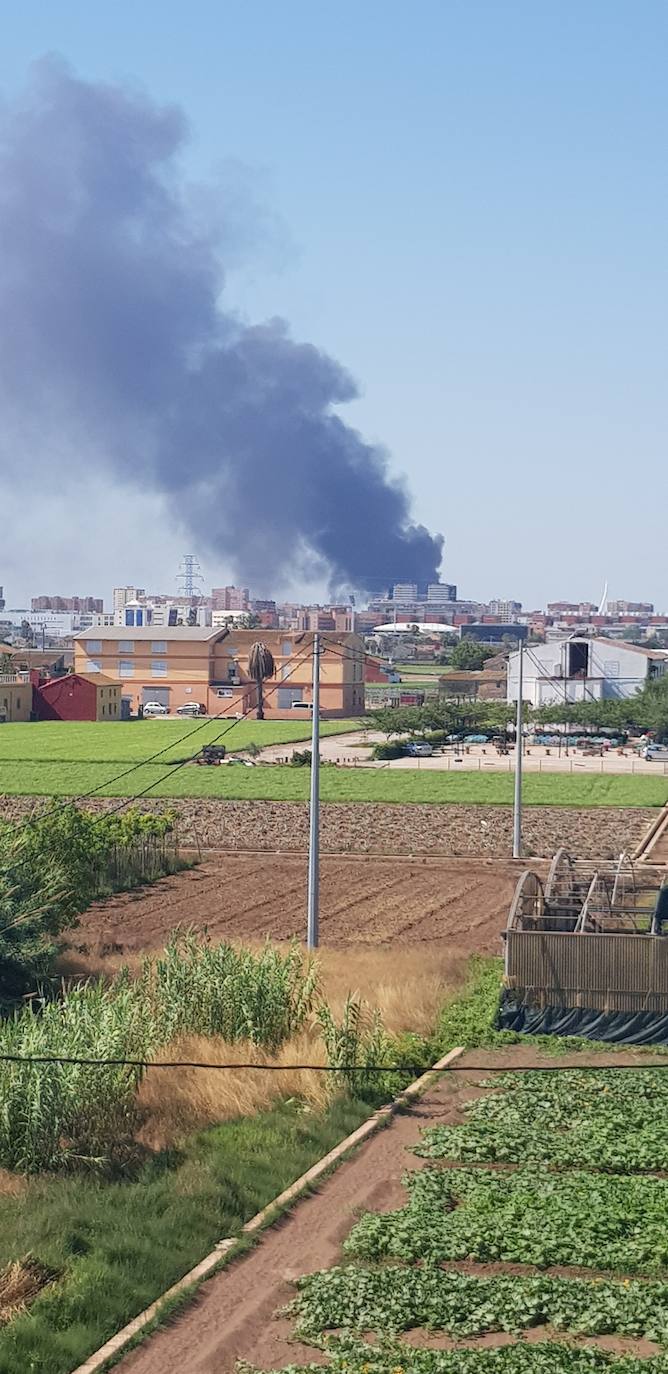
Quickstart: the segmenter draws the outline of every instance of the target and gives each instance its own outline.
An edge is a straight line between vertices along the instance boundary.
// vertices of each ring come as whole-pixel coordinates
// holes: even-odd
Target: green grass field
[[[408,663],[396,663],[393,665],[396,671],[407,676],[417,675],[421,677],[439,677],[447,670],[444,666],[433,663],[425,662],[410,662]]]
[[[52,759],[9,760],[0,758],[0,795],[78,796],[96,789],[101,796],[130,797],[150,789],[151,796],[175,798],[191,797],[283,801],[307,801],[309,792],[310,770],[278,765],[244,768],[236,765],[205,769],[192,765],[176,769],[163,761],[134,768],[131,762],[58,762]],[[512,774],[471,771],[381,770],[327,767],[321,770],[321,795],[323,802],[438,803],[512,805],[514,780]],[[525,804],[582,807],[658,807],[668,802],[668,778],[661,776],[526,774],[524,781]]]
[[[161,761],[172,762],[197,752],[202,746],[219,738],[231,752],[245,748],[254,741],[260,747],[308,739],[311,732],[310,720],[227,722],[223,719],[211,720],[157,719],[142,721],[98,723],[84,722],[53,722],[22,724],[7,724],[0,726],[0,772],[4,771],[5,761],[79,764],[135,763],[147,759],[166,746],[171,746],[161,757]],[[324,721],[320,724],[322,735],[340,734],[358,728],[361,722],[357,719]]]
[[[61,1276],[58,1282],[43,1292],[28,1311],[0,1330],[0,1374],[37,1370],[45,1374],[66,1374],[210,1251],[220,1238],[238,1233],[244,1223],[369,1115],[370,1106],[356,1099],[340,1099],[325,1114],[305,1113],[294,1103],[279,1103],[275,1109],[249,1118],[226,1122],[186,1141],[183,1147],[155,1155],[136,1175],[110,1182],[89,1171],[67,1176],[36,1176],[15,1196],[0,1196],[0,1266],[31,1252]]]

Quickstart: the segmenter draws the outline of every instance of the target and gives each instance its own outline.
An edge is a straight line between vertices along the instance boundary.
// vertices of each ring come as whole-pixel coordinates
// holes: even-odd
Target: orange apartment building
[[[29,673],[0,674],[0,723],[11,722],[27,722],[31,719],[33,692]]]
[[[121,683],[122,697],[133,713],[149,702],[160,702],[172,713],[187,703],[199,703],[209,715],[250,715],[257,704],[257,688],[247,669],[251,647],[259,638],[271,650],[275,661],[275,675],[264,683],[264,710],[266,719],[293,719],[300,713],[308,715],[307,708],[312,699],[313,633],[296,631],[217,629],[183,626],[166,628],[148,627],[111,627],[79,634],[74,640],[74,673],[101,674]],[[320,706],[323,717],[346,717],[364,714],[364,652],[362,638],[352,633],[321,632]]]

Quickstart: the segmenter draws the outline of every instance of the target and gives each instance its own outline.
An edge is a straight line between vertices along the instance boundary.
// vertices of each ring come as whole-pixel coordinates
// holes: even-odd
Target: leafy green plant
[[[507,1345],[499,1348],[442,1350],[420,1349],[387,1340],[375,1346],[350,1338],[330,1343],[328,1348],[331,1358],[326,1368],[333,1374],[668,1374],[668,1358],[662,1355],[649,1359],[626,1355],[618,1356],[595,1348],[577,1347],[554,1341]],[[322,1374],[322,1364],[286,1365],[280,1374]],[[241,1362],[238,1366],[239,1374],[259,1374],[250,1366]]]
[[[133,808],[118,816],[103,816],[69,806],[49,808],[23,828],[0,822],[0,1002],[5,1004],[35,988],[36,981],[48,974],[58,947],[58,936],[98,896],[149,880],[181,867],[173,834],[173,815],[146,815]]]
[[[628,1172],[668,1168],[668,1077],[663,1071],[649,1068],[626,1073],[615,1070],[563,1071],[553,1074],[510,1074],[485,1085],[497,1090],[464,1106],[468,1119],[465,1125],[428,1128],[415,1152],[425,1158],[463,1161],[542,1162],[560,1168],[588,1165],[601,1170]]]
[[[224,943],[212,944],[199,940],[193,932],[173,936],[162,957],[145,962],[140,993],[154,1008],[155,1017],[163,1043],[185,1033],[221,1036],[229,1041],[248,1040],[272,1051],[302,1028],[313,1005],[318,986],[319,968],[314,960],[305,960],[301,950],[296,944],[285,954],[269,943],[258,953]]]
[[[317,1016],[327,1054],[328,1064],[338,1071],[332,1077],[332,1086],[343,1086],[355,1095],[363,1097],[371,1094],[375,1097],[382,1096],[399,1086],[396,1073],[380,1074],[371,1071],[372,1066],[397,1064],[395,1043],[384,1029],[380,1013],[359,999],[349,995],[346,1000],[341,1020],[338,1024],[329,1008],[324,1002],[318,1007]]]
[[[664,1222],[668,1205],[668,1180],[649,1177],[622,1177],[576,1172],[563,1176],[529,1166],[511,1172],[426,1168],[404,1178],[411,1197],[407,1206],[393,1213],[365,1215],[354,1228],[344,1246],[348,1253],[369,1259],[396,1258],[407,1260],[454,1260],[505,1261],[543,1266],[563,1264],[633,1273],[661,1273],[668,1265],[668,1231]]]
[[[458,1337],[471,1337],[494,1331],[518,1332],[546,1323],[558,1330],[593,1336],[611,1332],[653,1340],[668,1346],[668,1286],[667,1282],[588,1280],[557,1277],[512,1275],[477,1276],[440,1268],[440,1264],[428,1261],[419,1267],[391,1265],[371,1269],[351,1265],[307,1275],[299,1281],[297,1297],[286,1311],[296,1318],[296,1334],[300,1339],[320,1342],[327,1332],[346,1329],[352,1332],[400,1333],[417,1327]]]

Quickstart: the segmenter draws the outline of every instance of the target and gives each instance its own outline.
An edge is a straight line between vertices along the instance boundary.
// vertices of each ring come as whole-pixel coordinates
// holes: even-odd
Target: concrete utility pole
[[[518,677],[518,689],[515,740],[515,777],[513,827],[513,858],[522,858],[522,764],[523,742],[523,704],[522,700],[523,684],[523,641],[520,637],[519,644]]]
[[[308,889],[308,903],[307,948],[311,950],[318,948],[319,938],[319,730],[320,643],[320,636],[316,630],[313,639],[313,676],[310,799],[309,826]]]

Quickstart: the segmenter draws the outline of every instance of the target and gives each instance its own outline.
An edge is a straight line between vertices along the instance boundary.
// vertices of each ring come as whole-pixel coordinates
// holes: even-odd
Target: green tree
[[[668,676],[664,676],[648,683],[635,699],[631,699],[630,703],[639,713],[641,717],[639,723],[641,728],[654,731],[660,739],[668,738]]]
[[[481,669],[487,659],[494,656],[498,653],[498,649],[471,639],[462,638],[453,650],[451,657],[451,664],[454,669],[465,671],[475,671]]]

